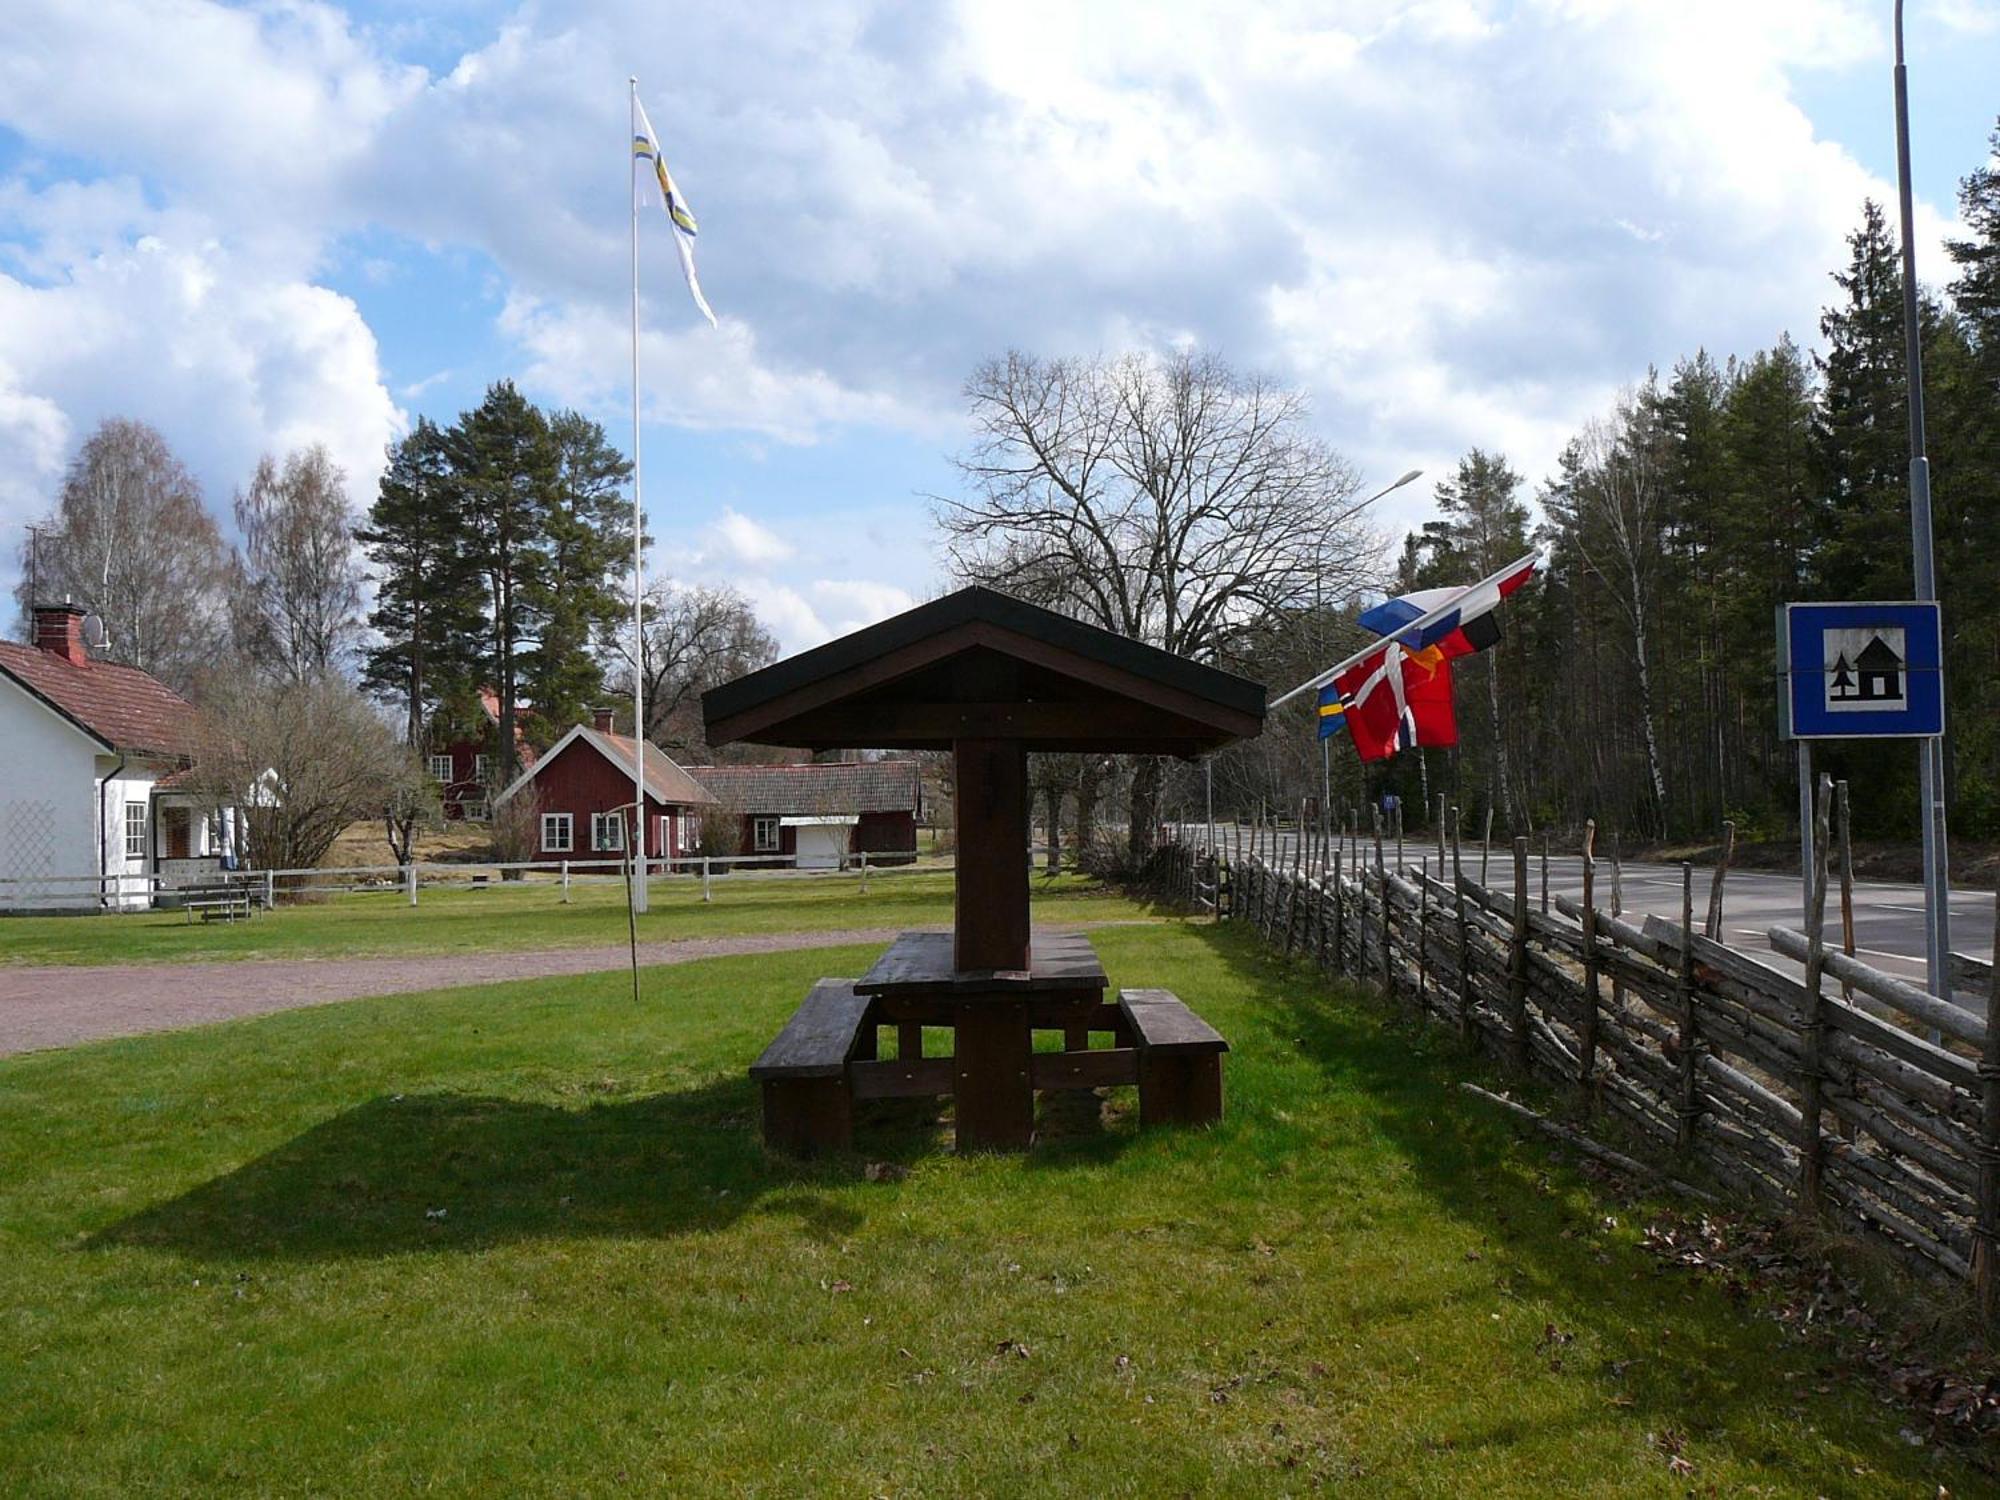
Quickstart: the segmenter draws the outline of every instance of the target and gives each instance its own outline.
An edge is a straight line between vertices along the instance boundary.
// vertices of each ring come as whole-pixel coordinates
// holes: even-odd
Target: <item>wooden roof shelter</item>
[[[968,587],[713,689],[702,698],[708,740],[713,746],[737,741],[807,748],[950,749],[955,760],[957,833],[954,965],[958,971],[1023,972],[1030,968],[1027,849],[1030,818],[1025,756],[1030,752],[1129,752],[1192,757],[1261,731],[1265,710],[1264,686],[982,587]]]

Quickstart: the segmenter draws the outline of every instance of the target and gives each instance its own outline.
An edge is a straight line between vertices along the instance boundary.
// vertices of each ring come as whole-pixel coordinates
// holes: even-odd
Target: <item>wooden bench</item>
[[[848,1063],[876,1057],[876,1029],[872,1023],[873,997],[855,994],[853,979],[820,979],[749,1072],[761,1087],[765,1141],[773,1148],[804,1156],[826,1149],[848,1149],[853,1139],[853,1094],[848,1075]]]
[[[247,920],[252,914],[252,899],[247,886],[236,883],[184,887],[182,903],[190,925],[197,915],[205,922],[220,917],[234,922],[239,916]]]
[[[1138,1056],[1138,1079],[1141,1128],[1167,1123],[1210,1124],[1220,1120],[1223,1110],[1221,1056],[1229,1049],[1226,1040],[1171,992],[1157,988],[1122,989],[1117,1004],[1129,1027]]]

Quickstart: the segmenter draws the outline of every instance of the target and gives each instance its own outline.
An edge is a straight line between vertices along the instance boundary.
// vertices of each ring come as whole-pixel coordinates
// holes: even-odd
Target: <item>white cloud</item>
[[[1930,0],[1924,8],[1926,17],[1947,29],[1964,36],[1985,37],[2000,33],[2000,0]]]
[[[721,517],[707,528],[707,535],[728,563],[751,569],[761,569],[790,558],[795,550],[790,543],[766,526],[732,509],[725,509]]]

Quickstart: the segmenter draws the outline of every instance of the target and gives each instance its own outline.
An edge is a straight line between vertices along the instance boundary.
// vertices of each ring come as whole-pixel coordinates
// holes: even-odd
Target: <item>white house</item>
[[[36,607],[33,645],[0,642],[0,869],[0,910],[76,910],[149,907],[159,892],[211,875],[233,856],[237,841],[234,811],[210,812],[183,786],[193,739],[193,709],[183,698],[142,670],[92,659],[83,639],[84,612],[72,604]]]

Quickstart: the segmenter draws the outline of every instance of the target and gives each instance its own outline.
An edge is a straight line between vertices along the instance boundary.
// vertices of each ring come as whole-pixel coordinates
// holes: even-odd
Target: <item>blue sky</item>
[[[0,28],[0,572],[89,427],[111,413],[152,420],[197,471],[219,511],[261,451],[326,441],[367,503],[383,446],[420,413],[447,421],[503,376],[545,403],[577,405],[629,442],[625,74],[633,73],[700,220],[702,279],[722,325],[710,331],[689,306],[658,210],[643,220],[645,460],[656,568],[745,587],[789,649],[878,617],[939,586],[924,496],[953,489],[966,374],[1005,348],[1076,355],[1203,344],[1307,391],[1321,432],[1377,484],[1415,465],[1429,476],[1382,508],[1385,534],[1422,519],[1433,480],[1472,444],[1502,450],[1531,478],[1623,385],[1697,347],[1746,355],[1786,330],[1807,343],[1864,195],[1890,196],[1894,165],[1886,4],[1826,0],[1436,0],[1264,5],[823,3],[804,8],[604,3],[406,6],[15,1]],[[1920,256],[1937,281],[1958,178],[1981,162],[2000,104],[2000,0],[1910,0]]]

